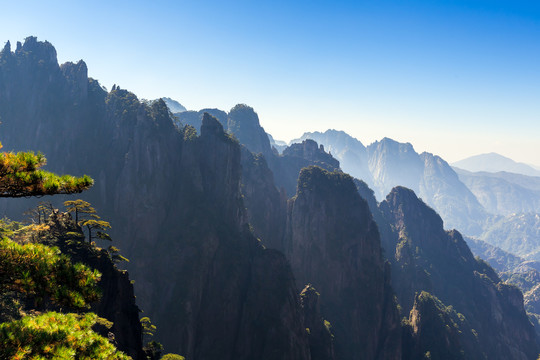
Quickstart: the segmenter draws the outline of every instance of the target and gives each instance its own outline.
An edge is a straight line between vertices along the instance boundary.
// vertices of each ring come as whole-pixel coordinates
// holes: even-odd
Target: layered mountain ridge
[[[237,358],[242,359],[414,359],[427,354],[461,354],[464,358],[535,359],[539,351],[533,329],[525,314],[520,291],[501,282],[493,270],[483,262],[475,260],[458,231],[445,231],[440,217],[407,188],[394,188],[380,206],[366,183],[356,182],[340,170],[340,162],[312,139],[285,149],[281,155],[274,152],[254,110],[242,104],[229,113],[216,111],[217,116],[182,111],[201,124],[173,119],[164,101],[142,102],[133,94],[116,86],[108,93],[94,80],[87,78],[85,63],[57,65],[54,47],[30,37],[13,53],[8,45],[0,54],[0,108],[2,140],[7,149],[42,150],[57,167],[52,170],[77,174],[88,173],[97,181],[93,189],[84,195],[113,225],[112,237],[128,258],[139,304],[158,327],[157,339],[169,350],[193,359]],[[426,155],[410,157],[422,168],[428,162],[434,174],[448,165]],[[386,151],[396,145],[385,139],[376,162],[386,163]],[[3,213],[19,212],[20,205],[3,202]]]

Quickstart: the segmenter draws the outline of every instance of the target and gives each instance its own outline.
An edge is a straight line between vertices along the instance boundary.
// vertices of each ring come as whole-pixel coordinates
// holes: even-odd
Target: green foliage
[[[125,262],[130,262],[128,261],[130,260],[123,256],[119,253],[120,249],[116,248],[117,247],[110,245],[107,250],[111,259],[114,263]]]
[[[143,336],[152,336],[154,335],[156,330],[156,326],[152,324],[150,318],[148,317],[144,317],[140,319],[140,322],[142,327],[143,333],[142,331]]]
[[[7,322],[0,323],[0,359],[131,359],[124,354],[117,351],[113,344],[93,331],[91,327],[97,322],[110,325],[105,319],[100,319],[94,314],[90,313],[83,315],[56,313],[52,312],[36,316],[25,316],[19,320],[15,320],[22,312],[23,307],[19,301],[23,297],[33,298],[36,305],[46,300],[64,306],[81,309],[88,308],[88,303],[98,300],[100,295],[97,284],[102,274],[80,263],[73,264],[68,256],[61,254],[58,248],[30,242],[26,235],[30,234],[35,235],[48,230],[48,226],[45,222],[52,208],[41,203],[32,213],[34,223],[27,226],[6,220],[0,221],[0,317]],[[47,163],[45,158],[41,153],[0,153],[0,197],[18,197],[76,193],[87,189],[93,185],[93,180],[86,175],[79,178],[68,175],[59,176],[39,169]],[[21,243],[17,243],[7,237],[17,238]],[[98,224],[102,228],[109,224]]]
[[[72,264],[69,257],[61,254],[57,248],[31,243],[22,245],[8,239],[1,239],[0,244],[0,282],[2,291],[14,291],[35,297],[38,302],[46,297],[62,305],[79,308],[85,308],[89,302],[96,301],[100,296],[96,285],[102,275],[96,270],[92,270],[81,263]]]
[[[158,342],[154,341],[149,341],[151,342],[147,343],[143,350],[145,353],[148,360],[156,360],[160,359],[162,350],[163,350],[163,346]]]
[[[64,204],[67,212],[74,213],[75,217],[75,221],[79,226],[79,217],[82,219],[87,219],[89,214],[95,214],[96,210],[92,207],[90,203],[80,199],[75,200],[65,201]]]
[[[357,191],[351,176],[345,173],[338,171],[330,172],[318,166],[312,166],[301,169],[298,180],[298,194],[308,191],[313,191],[319,193],[324,193],[328,191],[328,189],[335,188],[347,189],[345,191],[350,194],[358,192]]]
[[[67,211],[75,214],[75,220],[78,225],[86,229],[88,234],[88,242],[91,243],[93,238],[99,238],[97,239],[112,241],[112,239],[109,234],[104,231],[111,227],[110,223],[101,219],[99,215],[97,215],[96,210],[87,202],[79,199],[77,200],[64,202]]]
[[[80,315],[51,312],[36,316],[26,316],[19,320],[0,324],[0,359],[94,359],[99,360],[104,359],[111,360],[131,359],[126,355],[120,352],[105,338],[94,332],[91,328],[99,319],[96,315],[91,313]]]
[[[92,239],[95,231],[96,233],[95,237],[105,240],[111,240],[110,236],[102,230],[106,230],[108,228],[112,228],[109,222],[97,219],[92,219],[86,220],[81,223],[81,226],[86,227],[88,231],[89,235],[89,243]]]
[[[183,135],[185,141],[192,141],[196,139],[197,137],[197,131],[194,126],[189,125],[187,125],[182,129],[184,137]]]
[[[36,154],[32,152],[21,152],[15,153],[11,152],[5,153],[0,153],[0,197],[21,197],[63,194],[79,193],[89,188],[93,185],[93,181],[89,176],[77,177],[66,175],[59,176],[55,174],[41,170],[39,169],[46,164],[46,158],[40,153]]]
[[[162,357],[161,356],[161,360],[185,360],[185,357],[175,354],[170,353],[168,354],[167,354]]]

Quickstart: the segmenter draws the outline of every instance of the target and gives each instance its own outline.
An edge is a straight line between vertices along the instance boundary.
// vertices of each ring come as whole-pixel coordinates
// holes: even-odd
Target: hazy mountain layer
[[[474,156],[452,163],[452,166],[458,167],[458,168],[473,172],[478,172],[482,171],[495,173],[501,171],[526,175],[531,176],[540,176],[540,171],[526,164],[517,162],[511,159],[495,153],[490,153],[486,154],[482,154]]]
[[[326,148],[339,160],[343,170],[364,181],[373,188],[378,199],[382,199],[394,186],[404,186],[414,190],[428,204],[438,211],[444,219],[446,228],[456,228],[468,234],[480,235],[488,215],[481,205],[470,191],[459,179],[457,175],[448,164],[442,159],[429,153],[417,154],[410,143],[399,143],[387,137],[370,145],[366,148],[356,139],[341,131],[329,130],[323,133],[305,133],[301,138],[308,138],[312,137]]]
[[[455,169],[459,176],[460,180],[464,182],[488,212],[501,215],[508,215],[516,213],[524,213],[531,212],[540,213],[540,177],[531,177],[523,175],[504,172],[495,173],[481,172],[472,173],[455,167]]]
[[[481,239],[504,250],[530,260],[540,261],[540,214],[530,213],[525,214],[518,214],[497,218],[493,224],[489,227],[487,231],[482,234]]]
[[[181,104],[179,102],[168,97],[161,98],[165,103],[169,109],[172,113],[179,113],[187,111],[187,109]]]

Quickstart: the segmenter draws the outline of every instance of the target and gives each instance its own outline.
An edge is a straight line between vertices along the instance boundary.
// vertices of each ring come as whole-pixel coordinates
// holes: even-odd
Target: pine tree
[[[89,303],[99,298],[97,283],[101,276],[99,272],[79,263],[73,264],[68,256],[61,254],[58,248],[33,243],[19,244],[8,238],[10,231],[0,231],[0,310],[4,310],[2,305],[15,297],[11,293],[20,294],[34,299],[36,306],[44,300],[71,308],[85,309]],[[80,358],[105,359],[130,359],[126,355],[120,352],[105,338],[94,332],[91,327],[100,320],[95,314],[89,313],[83,315],[50,312],[38,315],[28,315],[0,323],[0,358],[5,359],[40,358]],[[0,153],[0,197],[22,197],[79,193],[93,185],[93,180],[89,176],[77,177],[66,175],[60,176],[39,169],[47,163],[45,157],[39,153],[25,152],[13,153]],[[37,209],[38,223],[42,222],[42,209]],[[14,310],[19,311],[15,305]]]
[[[39,169],[46,164],[46,159],[42,153],[36,154],[32,152],[20,152],[16,153],[10,152],[5,153],[0,153],[0,197],[23,197],[79,193],[89,188],[93,185],[93,181],[89,176],[77,177],[69,175],[63,175],[61,176]]]

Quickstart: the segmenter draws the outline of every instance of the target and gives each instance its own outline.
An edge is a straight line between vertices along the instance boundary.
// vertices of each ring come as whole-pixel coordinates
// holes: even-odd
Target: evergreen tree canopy
[[[44,299],[67,307],[83,309],[91,302],[99,299],[99,291],[96,285],[102,274],[80,263],[74,264],[68,256],[61,254],[58,248],[32,243],[18,243],[8,238],[16,229],[0,228],[0,296],[2,300],[9,299],[10,292],[33,297],[38,304]],[[48,312],[40,315],[27,315],[17,320],[0,323],[0,359],[101,359],[122,360],[131,358],[117,350],[112,343],[92,330],[92,326],[101,320],[93,312],[82,315]],[[11,153],[0,153],[0,197],[20,197],[80,193],[93,185],[93,180],[89,176],[77,177],[66,175],[60,176],[39,169],[47,163],[45,157],[39,153],[27,152]],[[44,226],[43,219],[45,207],[36,210],[38,226]]]
[[[99,296],[97,285],[101,275],[97,270],[93,270],[80,263],[72,264],[69,257],[61,254],[57,248],[53,248],[39,244],[18,244],[8,239],[1,239],[0,244],[0,292],[15,291],[33,296],[38,300],[42,299],[46,296],[58,303],[69,307],[84,308],[90,302],[98,300]]]
[[[83,315],[69,314],[64,314],[52,312],[37,316],[27,316],[19,320],[0,324],[0,359],[71,359],[122,360],[131,358],[117,350],[108,340],[94,332],[91,328],[99,319],[96,315],[91,313]]]
[[[40,170],[46,163],[46,159],[43,154],[30,152],[5,152],[0,154],[0,197],[22,197],[79,193],[89,188],[93,185],[93,181],[89,176],[77,177],[69,175],[64,175],[60,176],[50,172]]]

